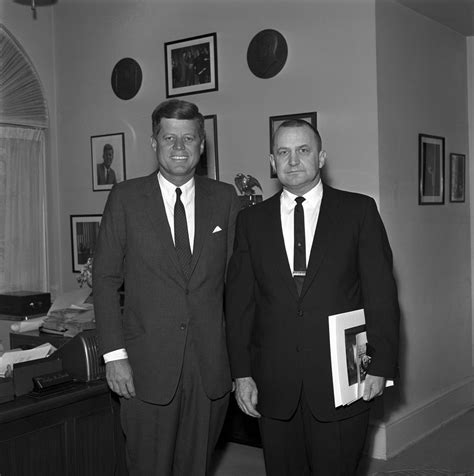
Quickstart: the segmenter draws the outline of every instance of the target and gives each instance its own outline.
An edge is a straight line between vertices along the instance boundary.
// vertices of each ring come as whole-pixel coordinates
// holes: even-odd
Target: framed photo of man
[[[424,134],[419,134],[419,205],[431,205],[444,204],[444,175],[445,153],[445,139],[442,137]]]
[[[72,261],[72,271],[75,273],[80,273],[83,267],[87,262],[88,258],[93,257],[94,252],[99,230],[102,215],[95,214],[95,215],[70,215],[71,237]]]
[[[190,38],[165,43],[164,45],[166,76],[166,97],[169,98],[176,96],[180,96],[218,90],[217,49],[217,37],[216,33],[212,33]]]
[[[289,120],[300,119],[305,121],[312,125],[315,128],[317,128],[317,112],[306,112],[308,113],[287,114],[289,115],[271,116],[269,119],[269,126],[270,130],[269,133],[270,153],[272,153],[272,149],[273,145],[272,142],[274,134],[278,127],[284,122]],[[270,178],[277,178],[277,176],[271,167],[270,172]]]
[[[126,179],[125,160],[125,150],[124,133],[113,133],[103,135],[91,136],[92,179],[93,181],[93,191],[108,191],[116,184]]]
[[[466,157],[464,154],[450,153],[450,202],[465,202],[465,197]]]

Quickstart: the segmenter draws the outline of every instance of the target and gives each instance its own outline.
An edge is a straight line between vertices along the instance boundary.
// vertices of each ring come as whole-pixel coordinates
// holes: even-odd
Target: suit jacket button
[[[300,352],[301,350],[301,346],[296,346],[296,352]]]
[[[300,309],[298,309],[297,316],[299,317],[303,317],[304,313],[304,311]]]
[[[182,323],[180,326],[181,331],[182,330],[185,330],[186,328],[186,324]]]

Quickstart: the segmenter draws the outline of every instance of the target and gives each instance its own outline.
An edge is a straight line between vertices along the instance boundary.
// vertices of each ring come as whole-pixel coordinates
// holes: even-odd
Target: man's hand
[[[365,385],[363,397],[363,400],[369,401],[378,396],[382,395],[384,391],[386,380],[384,377],[374,376],[367,374],[365,380]]]
[[[112,361],[106,363],[106,378],[110,389],[118,395],[127,399],[135,397],[135,392],[133,380],[133,373],[130,365],[128,359],[121,359]]]
[[[244,377],[235,379],[235,397],[239,407],[244,413],[252,417],[257,418],[261,416],[259,412],[255,409],[258,402],[258,392],[256,384],[254,380],[250,377]]]

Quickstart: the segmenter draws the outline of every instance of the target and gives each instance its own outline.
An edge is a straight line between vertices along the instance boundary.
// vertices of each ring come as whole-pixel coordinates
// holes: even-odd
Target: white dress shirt
[[[193,177],[186,183],[178,188],[182,190],[181,199],[185,209],[188,232],[190,241],[191,253],[193,252],[194,237],[195,231],[195,209],[194,205],[195,193],[195,182]],[[174,233],[174,208],[176,200],[176,186],[164,178],[162,174],[158,172],[157,177],[160,187],[163,199],[166,214],[171,233],[173,239],[173,243],[175,242]],[[119,349],[103,355],[105,363],[115,360],[129,358],[125,349]]]
[[[323,192],[323,187],[320,179],[317,185],[302,196],[306,199],[302,204],[304,212],[305,236],[306,266],[308,265],[312,245],[318,220]],[[298,196],[284,189],[280,198],[280,214],[285,247],[291,271],[293,274],[294,258],[294,212],[296,205],[295,198]]]

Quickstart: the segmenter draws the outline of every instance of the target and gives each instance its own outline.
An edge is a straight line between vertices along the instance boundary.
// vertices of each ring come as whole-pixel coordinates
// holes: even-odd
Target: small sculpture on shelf
[[[242,208],[245,208],[256,204],[257,203],[262,201],[262,195],[260,194],[257,195],[254,189],[259,188],[262,192],[262,188],[258,180],[254,177],[250,175],[246,175],[242,173],[238,173],[234,179],[236,187],[239,191]]]

